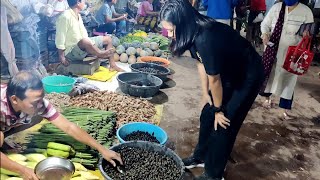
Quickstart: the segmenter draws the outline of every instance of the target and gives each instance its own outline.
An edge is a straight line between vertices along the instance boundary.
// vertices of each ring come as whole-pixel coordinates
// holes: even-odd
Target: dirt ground
[[[225,180],[256,180],[260,179],[271,180],[287,180],[292,179],[311,180],[320,179],[320,88],[320,79],[316,73],[320,71],[320,67],[312,67],[307,75],[300,77],[295,92],[293,110],[294,120],[289,120],[285,121],[280,118],[281,111],[277,106],[279,99],[274,96],[274,108],[269,110],[262,107],[263,98],[258,97],[247,117],[240,131],[232,153],[233,162],[229,161],[225,173]],[[199,121],[200,109],[199,104],[201,93],[200,80],[197,73],[195,61],[189,58],[182,58],[173,60],[170,67],[174,73],[171,77],[173,79],[166,83],[167,87],[161,90],[162,92],[152,101],[164,104],[164,114],[160,125],[166,130],[169,136],[169,146],[182,158],[190,156],[197,142],[199,127]],[[193,179],[193,174],[198,175],[202,174],[202,169],[195,169],[190,173],[186,173],[185,180]]]

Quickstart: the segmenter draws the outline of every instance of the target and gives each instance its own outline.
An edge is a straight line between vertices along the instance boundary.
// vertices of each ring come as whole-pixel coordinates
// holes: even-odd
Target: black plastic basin
[[[154,143],[142,141],[131,141],[120,144],[118,144],[110,148],[112,150],[117,152],[120,148],[125,147],[136,147],[144,149],[149,151],[158,152],[159,154],[168,156],[173,159],[179,168],[180,170],[180,178],[176,179],[178,180],[182,180],[183,178],[184,171],[185,167],[181,159],[175,152],[168,148],[163,145],[161,145]],[[102,156],[99,161],[98,167],[101,173],[106,180],[112,180],[105,171],[104,168],[106,166],[107,162]]]
[[[167,79],[167,75],[171,74],[170,73],[170,70],[167,68],[160,65],[159,65],[152,63],[135,63],[130,65],[130,69],[134,72],[137,72],[150,74],[159,77],[164,83]],[[152,73],[140,70],[144,68],[151,68],[159,72],[157,73]]]
[[[147,98],[154,96],[159,90],[163,82],[161,79],[155,76],[149,74],[143,73],[131,72],[127,72],[118,75],[117,78],[119,85],[120,88],[122,92],[131,96]]]

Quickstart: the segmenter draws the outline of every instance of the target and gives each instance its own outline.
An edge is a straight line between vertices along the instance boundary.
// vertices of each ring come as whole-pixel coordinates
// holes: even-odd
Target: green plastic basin
[[[46,93],[50,93],[54,92],[59,93],[69,93],[72,89],[76,81],[72,78],[65,76],[59,75],[56,75],[52,76],[48,76],[42,79],[43,85],[44,85],[44,89]]]

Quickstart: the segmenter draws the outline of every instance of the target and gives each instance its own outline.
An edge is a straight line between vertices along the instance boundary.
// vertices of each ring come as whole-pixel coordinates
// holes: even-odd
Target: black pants
[[[230,155],[236,139],[236,137],[245,118],[259,92],[261,86],[264,78],[259,78],[255,83],[250,89],[248,95],[243,98],[247,99],[239,106],[233,119],[230,119],[230,126],[226,129],[224,129],[218,125],[217,131],[214,130],[214,118],[215,113],[212,107],[206,104],[201,113],[200,120],[200,124],[199,141],[194,153],[194,158],[205,161],[205,172],[212,178],[222,178],[227,161]]]

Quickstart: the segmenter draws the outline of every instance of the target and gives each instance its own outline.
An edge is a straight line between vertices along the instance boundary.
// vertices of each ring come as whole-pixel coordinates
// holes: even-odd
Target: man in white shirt
[[[111,37],[107,36],[89,37],[87,31],[84,26],[82,19],[79,13],[85,6],[85,0],[67,0],[70,8],[60,15],[56,23],[56,38],[55,42],[59,53],[59,60],[65,65],[69,64],[68,60],[75,61],[83,60],[88,54],[94,55],[100,58],[108,58],[110,61],[110,70],[124,71],[116,65],[113,58],[114,50],[112,47],[112,41]],[[104,45],[107,49],[102,49]]]

